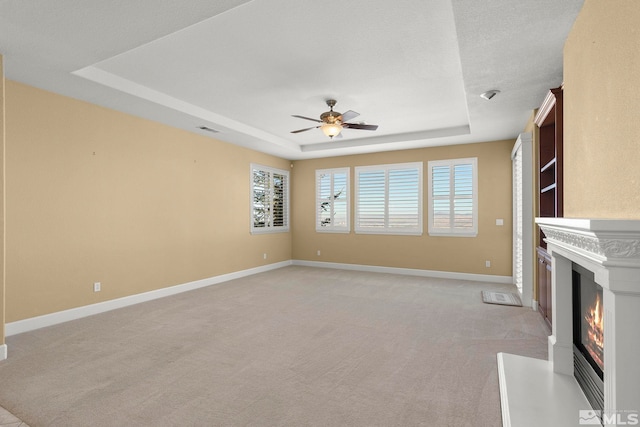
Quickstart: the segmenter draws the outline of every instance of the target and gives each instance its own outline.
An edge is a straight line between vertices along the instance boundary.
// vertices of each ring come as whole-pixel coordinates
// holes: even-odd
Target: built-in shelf
[[[554,183],[552,184],[547,186],[540,190],[540,193],[545,193],[549,191],[551,191],[556,189],[556,183]]]
[[[549,91],[533,121],[538,127],[539,131],[538,150],[538,162],[539,166],[538,181],[540,197],[539,202],[539,217],[563,217],[563,115],[562,88],[558,87]],[[542,197],[542,194],[550,192],[554,190],[553,197]],[[544,248],[545,244],[541,237],[539,245]]]
[[[543,166],[541,167],[540,172],[542,173],[551,168],[555,166],[556,162],[556,158],[555,157],[552,159]]]

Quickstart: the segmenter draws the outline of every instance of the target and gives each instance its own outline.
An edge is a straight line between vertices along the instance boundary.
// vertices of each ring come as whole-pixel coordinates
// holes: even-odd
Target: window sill
[[[250,230],[250,234],[254,235],[255,233],[256,235],[263,234],[286,233],[288,233],[290,228],[286,227],[288,228],[274,228],[256,229],[252,229]]]
[[[322,229],[316,228],[316,232],[320,233],[339,234],[348,234],[352,231],[351,230],[343,229],[345,230],[333,229],[335,230],[329,229]]]
[[[363,234],[384,235],[388,235],[409,236],[420,236],[424,233],[420,230],[410,231],[386,230],[355,230],[355,234]]]
[[[430,236],[437,237],[463,237],[472,238],[477,237],[477,232],[469,233],[463,233],[441,232],[435,232],[431,231],[427,234]]]

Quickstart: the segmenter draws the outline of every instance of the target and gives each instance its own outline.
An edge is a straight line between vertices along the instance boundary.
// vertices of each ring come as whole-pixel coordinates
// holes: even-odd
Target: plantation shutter
[[[356,233],[422,234],[422,163],[401,164],[360,167],[356,167]]]
[[[419,228],[420,217],[419,213],[421,208],[419,205],[421,199],[420,194],[420,178],[418,168],[407,168],[405,169],[391,169],[388,173],[389,188],[388,197],[388,227],[393,228]]]
[[[270,176],[269,172],[262,170],[253,170],[252,175],[253,185],[252,192],[253,214],[253,228],[265,228],[269,226],[270,210],[270,197],[269,193],[270,183]]]
[[[272,184],[271,184],[273,199],[272,197],[273,227],[282,227],[288,224],[288,210],[285,209],[286,203],[286,198],[288,182],[287,177],[285,174],[274,172],[272,174]]]
[[[251,164],[251,233],[288,231],[289,227],[289,172],[277,169]]]
[[[316,230],[324,232],[347,232],[350,230],[349,225],[349,168],[342,168],[340,169],[316,170]]]
[[[451,181],[450,177],[451,173],[451,169],[449,165],[433,166],[431,175],[432,201],[432,221],[435,228],[440,229],[450,229],[452,226],[451,191]]]
[[[477,235],[477,158],[463,159],[429,162],[430,177],[431,181],[429,189],[429,208],[430,212],[429,229],[430,234],[473,236]]]
[[[466,230],[472,230],[474,225],[474,214],[473,209],[474,205],[473,200],[474,196],[473,185],[473,169],[471,164],[460,164],[453,166],[454,176],[453,182],[454,186],[453,197],[454,195],[453,226],[455,229]]]
[[[515,261],[513,266],[514,270],[514,280],[517,287],[522,295],[523,283],[523,253],[523,202],[522,198],[523,176],[523,159],[522,150],[518,148],[512,161],[513,167],[513,196],[514,210],[515,214],[513,219],[514,221],[514,259]]]
[[[363,171],[358,174],[357,213],[356,224],[356,230],[369,229],[382,229],[385,227],[386,209],[386,175],[384,170],[372,170],[368,171]]]
[[[528,226],[534,222],[533,203],[533,158],[532,137],[531,133],[521,133],[515,143],[511,155],[512,162],[513,184],[513,270],[514,282],[519,292],[524,306],[531,306],[535,299],[533,295],[533,276],[535,268],[534,233],[532,227]]]

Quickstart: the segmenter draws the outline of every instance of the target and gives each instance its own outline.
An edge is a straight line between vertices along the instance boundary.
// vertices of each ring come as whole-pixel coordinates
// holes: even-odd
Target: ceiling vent
[[[481,97],[486,100],[490,100],[498,94],[501,92],[498,90],[490,90],[481,94],[480,97]]]
[[[198,129],[209,132],[214,133],[219,133],[219,131],[208,127],[206,126],[199,126]]]

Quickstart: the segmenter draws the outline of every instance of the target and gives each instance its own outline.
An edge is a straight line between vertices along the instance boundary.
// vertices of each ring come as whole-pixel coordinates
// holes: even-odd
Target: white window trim
[[[277,233],[288,232],[290,228],[290,178],[289,171],[252,163],[250,166],[250,216],[250,234],[258,234]],[[254,227],[254,211],[253,207],[254,197],[254,190],[253,175],[255,170],[267,172],[270,174],[270,186],[273,187],[273,174],[275,173],[280,174],[285,176],[285,189],[284,224],[283,226]]]
[[[327,233],[350,233],[351,229],[351,220],[350,222],[351,213],[350,204],[351,206],[350,175],[350,167],[338,168],[316,170],[315,180],[316,198],[315,207],[316,217],[315,222],[316,228],[316,232]],[[320,203],[325,202],[320,200],[319,191],[319,179],[322,174],[331,175],[331,186],[333,191],[334,174],[346,174],[346,226],[341,227],[333,225],[327,226],[320,226]],[[333,212],[333,202],[331,209]]]
[[[477,157],[471,158],[454,159],[431,161],[428,162],[428,175],[429,179],[428,192],[428,205],[429,213],[428,234],[431,236],[470,237],[476,237],[478,233],[478,176]],[[434,217],[433,188],[432,179],[432,170],[434,166],[448,166],[452,167],[460,164],[472,164],[473,194],[472,199],[473,207],[472,211],[473,219],[473,224],[472,229],[440,228],[434,228]],[[453,198],[454,195],[452,190],[451,197]],[[453,186],[453,178],[451,181]]]
[[[411,163],[403,163],[379,165],[361,166],[354,168],[355,178],[355,190],[354,194],[355,204],[355,220],[354,229],[356,234],[371,234],[394,235],[411,235],[418,236],[423,234],[423,162],[413,162]],[[415,228],[408,228],[404,229],[387,227],[374,229],[360,227],[358,223],[359,217],[359,188],[360,172],[365,171],[385,171],[385,185],[387,193],[388,191],[388,173],[390,170],[407,169],[414,169],[418,169],[418,226]],[[385,198],[385,211],[388,212],[388,192]],[[388,221],[388,217],[386,217],[384,222]]]

